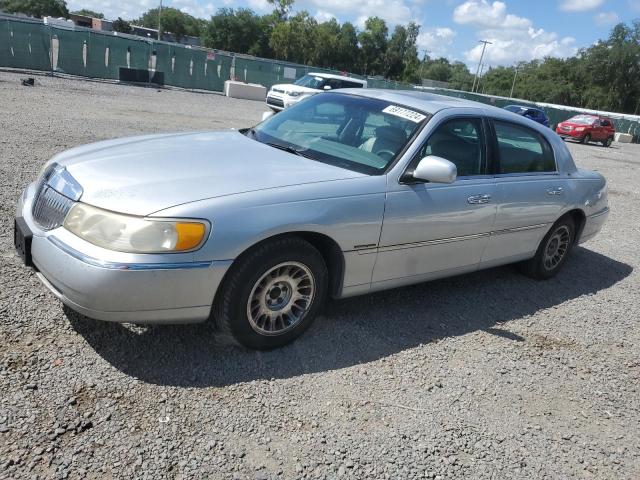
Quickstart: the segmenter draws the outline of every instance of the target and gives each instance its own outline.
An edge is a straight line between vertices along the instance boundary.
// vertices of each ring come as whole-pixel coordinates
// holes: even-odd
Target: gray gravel
[[[20,75],[0,72],[0,255],[0,478],[265,478],[429,478],[520,479],[565,478],[640,479],[640,275],[640,146],[615,144],[611,149],[570,144],[578,165],[602,171],[609,179],[612,213],[602,235],[576,250],[557,279],[536,283],[507,267],[329,304],[327,313],[297,343],[277,351],[262,354],[220,344],[209,325],[142,328],[96,322],[66,311],[14,254],[12,239],[14,205],[20,192],[49,157],[63,149],[96,140],[146,132],[241,127],[257,122],[264,109],[262,103],[227,99],[219,95],[142,88],[37,76],[35,88],[19,87]]]

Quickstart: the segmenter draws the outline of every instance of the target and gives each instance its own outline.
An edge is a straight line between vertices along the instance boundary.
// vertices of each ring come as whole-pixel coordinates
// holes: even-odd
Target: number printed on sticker
[[[383,109],[383,113],[387,113],[393,115],[418,123],[424,120],[426,116],[420,113],[398,106],[394,105],[390,105]]]

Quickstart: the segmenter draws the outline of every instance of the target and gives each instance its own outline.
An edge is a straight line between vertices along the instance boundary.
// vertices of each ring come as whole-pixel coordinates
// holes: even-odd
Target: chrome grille
[[[62,225],[67,214],[74,202],[74,201],[57,192],[53,189],[45,182],[41,182],[33,203],[32,214],[35,221],[45,230],[50,230],[58,227]]]

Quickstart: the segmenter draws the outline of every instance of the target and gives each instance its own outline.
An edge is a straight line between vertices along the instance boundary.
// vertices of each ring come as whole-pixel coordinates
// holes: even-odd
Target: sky
[[[306,10],[319,21],[325,21],[333,17],[341,22],[350,21],[361,29],[367,16],[378,16],[384,19],[392,30],[393,26],[414,21],[420,25],[418,44],[421,58],[426,49],[429,56],[444,56],[452,61],[459,60],[474,68],[478,65],[482,47],[478,40],[487,40],[493,42],[486,48],[483,63],[490,66],[507,65],[548,56],[565,57],[573,55],[580,48],[590,46],[598,40],[606,38],[612,26],[619,22],[628,22],[640,17],[640,0],[505,0],[501,1],[483,0],[296,0],[293,11]],[[142,12],[158,6],[158,0],[66,0],[70,10],[87,8],[104,13],[107,18],[138,18]],[[220,8],[249,7],[261,15],[273,10],[266,0],[163,0],[163,5],[174,7],[197,17],[208,18]]]

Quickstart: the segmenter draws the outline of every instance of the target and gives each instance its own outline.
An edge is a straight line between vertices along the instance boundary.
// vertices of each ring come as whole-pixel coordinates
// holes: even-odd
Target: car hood
[[[301,86],[293,84],[277,84],[273,86],[271,90],[284,92],[288,93],[292,92],[309,93],[316,93],[322,91],[320,90]]]
[[[301,184],[323,182],[365,176],[359,173],[290,154],[248,138],[236,131],[153,135],[106,141],[75,148],[54,157],[51,161],[63,165],[84,189],[80,201],[105,209],[137,215],[147,215],[173,206],[210,198]]]

